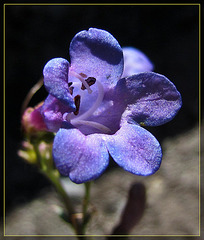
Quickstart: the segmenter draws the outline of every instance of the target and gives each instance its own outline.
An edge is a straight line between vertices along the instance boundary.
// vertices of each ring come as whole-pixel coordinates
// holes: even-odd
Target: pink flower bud
[[[43,103],[39,103],[38,105],[33,108],[31,107],[27,108],[24,113],[22,117],[22,121],[21,121],[24,131],[28,133],[35,133],[39,131],[47,131],[47,128],[42,117],[40,110]]]

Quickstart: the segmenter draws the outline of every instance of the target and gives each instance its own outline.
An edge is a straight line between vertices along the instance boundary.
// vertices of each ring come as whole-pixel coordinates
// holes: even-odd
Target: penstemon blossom
[[[159,169],[162,158],[162,152],[160,144],[152,134],[143,127],[146,126],[158,126],[172,120],[179,110],[182,104],[181,97],[173,83],[164,76],[157,73],[152,72],[153,66],[146,56],[138,50],[131,48],[122,49],[116,39],[108,31],[91,28],[87,31],[82,31],[75,35],[70,44],[70,64],[65,58],[53,58],[45,66],[43,71],[44,79],[44,85],[49,94],[44,103],[39,109],[48,131],[56,133],[53,145],[53,157],[56,167],[63,176],[68,176],[75,183],[83,183],[95,179],[101,175],[107,167],[111,156],[115,162],[125,170],[135,174],[144,176],[153,174]]]

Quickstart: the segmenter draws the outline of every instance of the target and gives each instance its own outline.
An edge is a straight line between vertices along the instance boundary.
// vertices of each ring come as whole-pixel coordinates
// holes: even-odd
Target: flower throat
[[[70,68],[69,74],[72,76],[77,78],[81,83],[77,82],[70,82],[69,85],[69,89],[71,94],[73,94],[73,91],[75,87],[80,88],[82,91],[87,90],[89,94],[92,94],[92,91],[90,87],[91,86],[95,84],[97,85],[98,93],[97,99],[94,103],[87,111],[82,114],[78,116],[81,102],[81,97],[79,94],[74,97],[75,107],[76,105],[76,110],[73,114],[71,113],[66,114],[66,116],[64,116],[65,120],[70,122],[72,125],[76,126],[80,125],[84,125],[95,128],[99,130],[103,133],[110,133],[111,131],[109,128],[97,122],[87,120],[98,108],[101,104],[103,100],[104,96],[104,90],[103,86],[96,78],[92,77],[87,77],[87,75],[83,73],[77,74],[79,73],[77,73],[71,69]]]

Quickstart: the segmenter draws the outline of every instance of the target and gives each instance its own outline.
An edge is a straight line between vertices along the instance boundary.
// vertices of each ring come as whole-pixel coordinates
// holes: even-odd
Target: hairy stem
[[[64,204],[68,214],[69,218],[69,222],[73,228],[75,232],[77,239],[81,239],[83,237],[84,240],[85,240],[84,234],[85,230],[84,217],[82,213],[76,213],[76,212],[67,193],[64,188],[60,180],[60,176],[58,171],[49,165],[49,159],[45,159],[40,153],[39,148],[39,143],[34,143],[34,147],[38,161],[37,160],[37,164],[41,171],[51,182],[54,186],[57,192],[61,198]],[[88,199],[89,191],[86,191],[85,198],[85,203],[83,209],[83,210],[86,214],[87,209],[87,205],[89,201]]]
[[[64,189],[61,183],[60,178],[61,177],[56,176],[56,174],[52,171],[48,171],[44,172],[47,177],[48,177],[55,187],[55,188],[61,197],[69,214],[71,215],[75,213],[74,209],[71,203],[70,199],[68,195]]]

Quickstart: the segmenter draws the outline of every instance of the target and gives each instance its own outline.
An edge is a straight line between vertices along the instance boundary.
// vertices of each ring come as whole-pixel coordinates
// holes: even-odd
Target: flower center
[[[69,83],[69,85],[70,93],[73,94],[74,93],[74,89],[75,87],[79,89],[80,89],[80,94],[77,94],[74,98],[75,103],[76,107],[76,110],[73,115],[72,113],[66,114],[66,120],[70,122],[71,124],[75,126],[84,125],[95,128],[99,130],[104,133],[110,133],[111,131],[109,128],[100,123],[92,121],[88,121],[87,119],[96,111],[101,104],[103,100],[104,96],[104,90],[103,85],[99,82],[101,81],[97,80],[93,77],[86,77],[88,76],[82,73],[79,74],[70,69],[69,74],[69,75],[73,76],[79,80],[81,82],[77,82]],[[97,86],[98,93],[97,98],[93,105],[85,112],[82,114],[78,116],[79,111],[81,102],[81,98],[82,99],[80,95],[83,95],[83,91],[87,90],[89,94],[92,94],[92,90],[91,90],[90,86],[94,85],[95,83]]]

